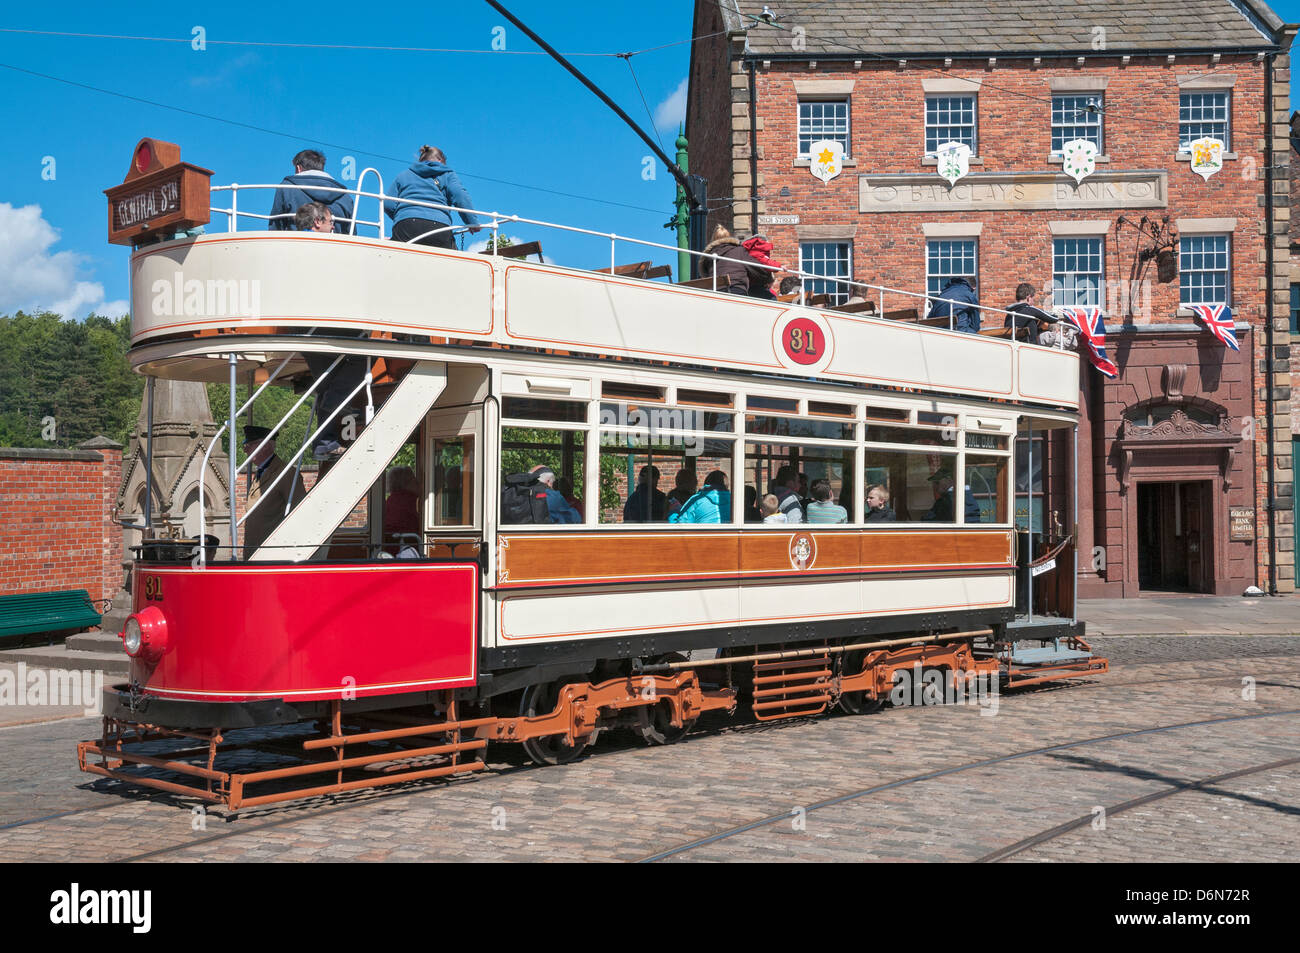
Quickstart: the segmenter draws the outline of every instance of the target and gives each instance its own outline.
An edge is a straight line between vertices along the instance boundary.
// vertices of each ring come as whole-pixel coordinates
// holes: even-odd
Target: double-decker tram
[[[1106,671],[1084,641],[1074,602],[1074,442],[1079,390],[1078,353],[886,317],[884,289],[862,287],[879,308],[816,306],[722,294],[700,281],[670,285],[617,265],[613,236],[610,266],[601,272],[399,242],[355,234],[244,230],[231,202],[228,232],[176,237],[136,248],[131,256],[133,368],[149,377],[252,385],[247,403],[231,407],[214,447],[245,423],[269,387],[288,387],[318,409],[303,445],[277,449],[282,487],[292,489],[330,425],[348,419],[308,488],[249,495],[242,487],[285,422],[259,416],[248,461],[222,478],[228,497],[201,501],[208,524],[234,511],[234,539],[179,546],[144,541],[131,570],[134,612],[122,633],[132,675],[107,691],[103,736],[78,748],[82,770],[234,807],[482,770],[488,745],[519,744],[536,763],[562,763],[589,749],[604,729],[625,728],[652,745],[679,741],[702,717],[774,720],[880,708],[905,678],[935,673],[951,685],[982,678],[1008,687]],[[240,281],[256,283],[257,314],[234,305]],[[229,290],[215,310],[210,288]]]

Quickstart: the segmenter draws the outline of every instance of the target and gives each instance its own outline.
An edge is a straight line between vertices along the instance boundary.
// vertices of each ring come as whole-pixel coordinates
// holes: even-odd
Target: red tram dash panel
[[[477,564],[390,564],[375,566],[210,566],[204,570],[138,564],[133,588],[136,612],[152,605],[163,613],[166,629],[164,654],[157,660],[134,659],[132,673],[147,694],[187,700],[242,701],[275,698],[303,700],[335,699],[470,686],[476,683],[478,572]]]

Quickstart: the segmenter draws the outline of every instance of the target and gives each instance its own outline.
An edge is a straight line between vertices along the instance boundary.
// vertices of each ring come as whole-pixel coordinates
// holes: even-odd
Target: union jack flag
[[[1234,332],[1234,319],[1230,308],[1225,304],[1213,305],[1199,304],[1190,306],[1191,310],[1201,318],[1209,329],[1221,342],[1235,351],[1239,351],[1239,344]]]
[[[1118,367],[1106,356],[1105,343],[1106,330],[1101,310],[1095,307],[1063,307],[1058,309],[1060,313],[1071,321],[1079,330],[1089,349],[1089,357],[1094,367],[1109,378],[1115,378],[1118,374]]]

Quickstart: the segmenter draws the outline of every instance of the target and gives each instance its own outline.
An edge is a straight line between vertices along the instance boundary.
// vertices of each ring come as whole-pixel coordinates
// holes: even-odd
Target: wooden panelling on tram
[[[661,581],[855,573],[912,572],[1014,568],[1014,537],[1009,529],[919,531],[867,529],[816,530],[807,528],[781,531],[637,532],[504,533],[498,538],[497,586],[503,588]]]

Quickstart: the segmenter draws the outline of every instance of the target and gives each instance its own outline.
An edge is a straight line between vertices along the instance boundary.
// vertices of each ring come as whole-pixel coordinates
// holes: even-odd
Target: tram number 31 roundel
[[[806,315],[786,315],[778,320],[776,327],[775,349],[780,363],[793,370],[819,370],[829,363],[832,342],[827,324]]]

